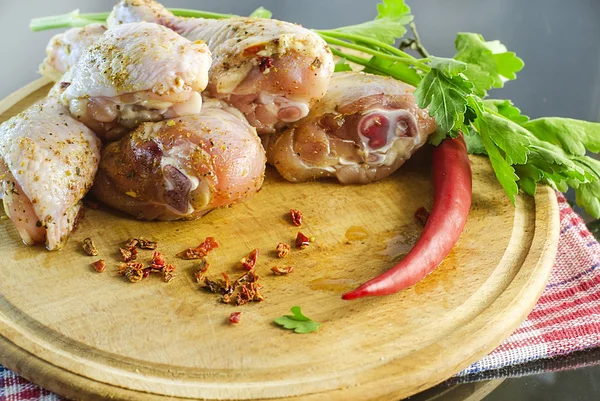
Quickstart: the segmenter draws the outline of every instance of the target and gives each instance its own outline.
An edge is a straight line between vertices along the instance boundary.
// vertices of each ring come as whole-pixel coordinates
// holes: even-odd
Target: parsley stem
[[[393,46],[387,44],[378,40],[369,37],[348,33],[342,32],[338,32],[334,30],[313,30],[322,36],[325,35],[339,39],[344,39],[359,42],[377,47],[383,50],[386,50],[392,54],[411,59],[417,59],[409,54]]]
[[[414,65],[415,61],[414,59],[409,59],[405,57],[401,57],[371,49],[371,48],[354,43],[348,42],[331,37],[323,33],[319,33],[328,44],[356,50],[375,56],[395,61],[402,62],[407,64]]]
[[[371,64],[368,59],[353,55],[345,53],[334,48],[331,48],[332,53],[337,56],[345,59],[353,63],[367,67],[384,75],[393,77],[414,86],[418,85],[420,81],[411,76],[405,75],[400,75],[394,71],[379,65]]]

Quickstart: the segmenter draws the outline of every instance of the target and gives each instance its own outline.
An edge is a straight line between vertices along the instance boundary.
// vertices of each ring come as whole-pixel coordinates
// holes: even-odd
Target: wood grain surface
[[[0,362],[46,388],[75,399],[105,399],[152,400],[194,398],[203,399],[254,399],[281,398],[309,400],[397,400],[431,387],[490,352],[519,325],[536,302],[550,273],[558,239],[558,213],[554,192],[543,186],[536,197],[519,196],[515,207],[508,202],[486,158],[471,157],[474,174],[473,203],[467,226],[454,250],[434,273],[409,289],[392,296],[343,301],[339,295],[394,265],[411,248],[422,228],[413,216],[418,207],[430,208],[433,197],[427,148],[390,178],[367,186],[342,186],[333,182],[290,184],[269,170],[261,193],[243,204],[213,212],[194,222],[139,222],[106,208],[89,211],[63,251],[47,253],[42,246],[26,247],[7,218],[0,219]],[[198,262],[176,259],[177,252],[198,244],[208,236],[214,236],[221,246],[209,256],[211,275],[241,275],[239,260],[255,247],[262,252],[257,265],[266,301],[238,307],[220,303],[218,296],[201,291],[193,278]],[[177,264],[176,278],[168,284],[155,276],[134,284],[117,275],[120,245],[135,235],[156,239],[168,262]],[[0,102],[1,122],[48,93],[47,81],[37,81]],[[298,304],[307,316],[323,324],[317,332],[301,335],[280,328],[272,322]],[[306,250],[293,249],[287,259],[278,260],[273,249],[279,241],[292,242],[299,230],[316,240]],[[100,253],[97,258],[86,256],[80,245],[85,236],[94,239]],[[294,227],[287,216],[290,207],[302,210],[305,222],[301,228]],[[281,262],[296,267],[290,276],[274,276],[269,269]],[[108,263],[105,273],[96,273],[89,264],[101,257]],[[227,318],[234,310],[243,312],[240,325],[230,325]],[[148,262],[152,251],[140,251],[141,261]]]

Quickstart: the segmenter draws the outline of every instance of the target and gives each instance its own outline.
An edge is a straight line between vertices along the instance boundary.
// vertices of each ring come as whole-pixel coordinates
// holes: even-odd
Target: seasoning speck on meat
[[[88,237],[83,240],[83,245],[82,245],[85,252],[88,256],[96,256],[98,255],[98,251],[92,239]]]

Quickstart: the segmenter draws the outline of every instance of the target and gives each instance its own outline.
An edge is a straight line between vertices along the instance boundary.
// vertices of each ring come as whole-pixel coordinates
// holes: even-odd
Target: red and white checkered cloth
[[[586,227],[582,219],[571,208],[562,194],[558,194],[561,225],[561,232],[555,265],[547,286],[538,302],[528,317],[514,333],[489,355],[458,374],[457,379],[492,371],[528,362],[550,358],[600,346],[600,245]],[[18,401],[33,400],[56,401],[62,398],[29,382],[7,369],[0,366],[0,401]]]
[[[589,231],[581,217],[574,212],[562,194],[557,194],[560,213],[560,236],[555,264],[548,283],[537,304],[527,318],[516,331],[488,356],[458,374],[459,376],[470,375],[546,358],[550,358],[600,346],[600,245]]]

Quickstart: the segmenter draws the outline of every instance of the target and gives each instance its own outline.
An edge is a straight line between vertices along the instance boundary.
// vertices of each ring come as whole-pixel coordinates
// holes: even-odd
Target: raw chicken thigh
[[[40,66],[39,70],[41,74],[56,82],[60,80],[64,73],[68,71],[79,59],[86,48],[96,42],[106,30],[105,26],[101,24],[94,24],[79,28],[72,28],[63,33],[55,35],[48,44],[46,50],[47,56]]]
[[[64,82],[68,86],[61,96],[62,102],[68,106],[73,116],[84,123],[104,140],[115,140],[131,129],[143,122],[160,120],[199,113],[201,109],[202,100],[200,92],[206,88],[211,60],[210,52],[205,44],[191,42],[165,27],[151,23],[141,22],[118,26],[107,31],[91,46],[86,48],[78,62],[72,67],[70,82]]]
[[[210,73],[210,81],[206,91],[209,96],[225,100],[244,113],[251,125],[257,128],[259,134],[274,132],[277,127],[299,120],[307,115],[310,107],[324,95],[334,69],[332,54],[325,41],[313,32],[295,24],[270,19],[248,18],[242,17],[218,20],[177,17],[154,0],[121,0],[114,8],[107,21],[110,27],[137,21],[152,21],[168,27],[190,40],[202,40],[208,44],[214,58]]]
[[[119,210],[145,220],[197,219],[215,208],[243,201],[258,191],[263,183],[266,159],[264,151],[254,128],[250,126],[240,112],[213,100],[214,104],[206,104],[200,114],[156,123],[145,123],[119,141],[109,144],[103,151],[101,164],[92,190],[97,199]]]
[[[68,109],[53,96],[35,104],[25,111],[0,125],[0,184],[5,212],[11,219],[23,240],[28,245],[45,241],[49,250],[61,249],[75,224],[81,206],[80,202],[91,186],[98,166],[100,154],[100,141],[87,127],[70,116]]]
[[[294,182],[306,181],[323,177],[335,177],[343,184],[364,184],[380,180],[392,174],[420,147],[425,144],[428,136],[436,130],[435,121],[422,109],[418,108],[413,95],[414,87],[391,78],[355,72],[335,73],[326,95],[311,111],[307,117],[279,135],[272,135],[264,139],[269,161],[285,179]]]

